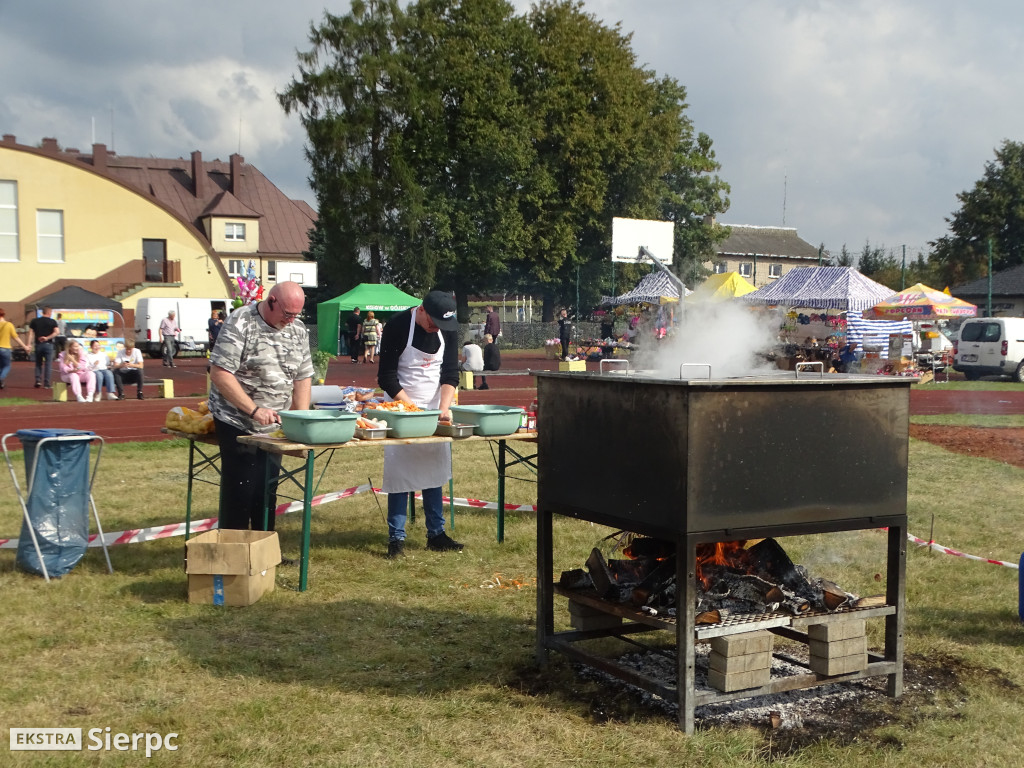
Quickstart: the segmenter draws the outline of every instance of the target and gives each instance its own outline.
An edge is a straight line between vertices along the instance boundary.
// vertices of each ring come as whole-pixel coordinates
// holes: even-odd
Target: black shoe
[[[389,540],[387,555],[386,554],[387,559],[394,559],[405,556],[404,551],[404,540],[393,539],[395,540]]]
[[[144,399],[144,395],[141,393],[137,394],[137,400],[142,400]]]
[[[117,399],[119,400],[123,400],[125,399],[124,394],[119,392],[118,394],[117,392]]]
[[[453,540],[444,532],[428,539],[427,544],[427,550],[442,552],[447,551],[461,551],[463,548],[463,544]]]
[[[476,389],[481,390],[487,390],[489,389],[489,385],[485,384],[483,384]]]
[[[43,385],[39,382],[35,382],[34,387],[35,388],[41,388],[42,386]]]

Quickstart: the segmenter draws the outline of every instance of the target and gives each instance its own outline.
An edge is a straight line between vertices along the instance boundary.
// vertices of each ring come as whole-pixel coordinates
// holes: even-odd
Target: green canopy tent
[[[410,307],[418,306],[422,303],[419,298],[405,293],[393,285],[383,284],[362,283],[344,294],[317,305],[318,349],[334,355],[340,353],[339,344],[339,333],[344,317],[357,306],[365,318],[366,311],[373,311],[377,319],[385,320],[395,313]]]

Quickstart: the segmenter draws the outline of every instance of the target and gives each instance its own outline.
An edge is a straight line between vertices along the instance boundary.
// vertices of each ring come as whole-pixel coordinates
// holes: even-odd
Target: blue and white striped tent
[[[885,320],[864,320],[860,311],[852,311],[847,314],[847,328],[846,335],[847,341],[857,342],[861,349],[868,347],[880,347],[880,358],[887,359],[889,339],[891,335],[914,335],[914,327],[912,321],[908,320],[893,321]]]
[[[617,297],[603,297],[601,303],[605,306],[633,305],[642,303],[659,304],[664,300],[671,301],[679,301],[679,288],[660,270],[644,276],[633,289]],[[684,287],[686,296],[693,292]]]
[[[792,270],[771,284],[741,297],[740,301],[762,305],[778,305],[788,307],[800,307],[846,311],[864,311],[892,295],[891,289],[866,277],[851,267],[800,267]]]

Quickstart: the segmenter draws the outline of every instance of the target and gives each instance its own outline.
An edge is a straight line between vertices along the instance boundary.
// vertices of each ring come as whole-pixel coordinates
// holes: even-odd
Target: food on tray
[[[390,402],[377,403],[371,407],[375,410],[389,411],[398,412],[415,412],[423,410],[416,405],[399,401],[388,401]]]
[[[362,429],[382,429],[387,428],[387,423],[382,420],[359,416],[356,421],[356,427]]]

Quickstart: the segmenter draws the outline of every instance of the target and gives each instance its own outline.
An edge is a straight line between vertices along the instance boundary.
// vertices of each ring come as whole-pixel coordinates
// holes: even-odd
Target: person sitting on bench
[[[119,349],[113,364],[115,385],[118,399],[124,400],[124,384],[133,382],[137,383],[137,399],[144,399],[143,391],[144,379],[144,361],[140,350],[136,349],[134,339],[126,338],[124,349]]]

